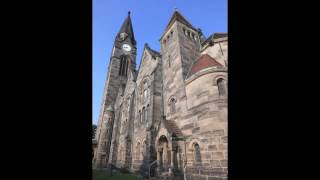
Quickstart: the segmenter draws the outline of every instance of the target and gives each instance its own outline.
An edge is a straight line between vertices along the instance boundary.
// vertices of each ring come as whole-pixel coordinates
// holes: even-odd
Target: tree
[[[96,138],[95,137],[97,126],[98,125],[93,124],[92,127],[92,139]]]

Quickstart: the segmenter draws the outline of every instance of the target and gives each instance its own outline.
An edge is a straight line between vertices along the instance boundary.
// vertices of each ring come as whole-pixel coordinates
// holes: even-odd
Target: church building
[[[227,179],[228,169],[228,102],[228,38],[227,33],[213,33],[207,38],[202,34],[201,29],[195,27],[176,9],[164,30],[159,42],[161,46],[158,52],[145,43],[138,70],[136,62],[137,45],[129,12],[118,33],[115,38],[110,60],[96,133],[93,162],[94,168],[106,168],[110,166],[141,174],[146,177],[155,177],[167,174],[178,177],[184,176],[188,179]]]

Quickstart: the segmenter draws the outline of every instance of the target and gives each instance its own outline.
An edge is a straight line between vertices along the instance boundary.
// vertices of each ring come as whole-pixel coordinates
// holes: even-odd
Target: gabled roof
[[[208,42],[219,38],[228,37],[228,33],[212,33],[206,40],[202,42],[202,45],[206,44]]]
[[[190,23],[176,10],[175,10],[169,22],[166,27],[164,32],[166,32],[173,24],[176,21],[178,21],[183,24],[197,31],[197,29],[190,24],[192,23]],[[164,35],[166,33],[162,34]]]
[[[132,44],[135,45],[136,43],[134,36],[132,24],[130,16],[130,12],[129,10],[128,14],[127,18],[126,18],[121,27],[116,37],[116,39],[119,38],[120,34],[124,32],[128,34],[128,37],[126,38],[130,38]]]
[[[223,67],[222,65],[209,55],[207,54],[203,54],[195,61],[188,73],[187,77],[189,77],[198,72],[202,70],[203,69],[210,67]]]
[[[170,133],[174,134],[178,137],[182,137],[183,135],[181,131],[173,120],[164,120],[161,122],[163,122],[165,127],[169,132]]]
[[[136,73],[136,79],[137,79],[142,65],[144,57],[145,51],[148,51],[151,55],[153,57],[161,57],[161,54],[158,52],[150,48],[151,47],[147,44],[149,43],[145,43],[141,58],[138,71]]]
[[[145,48],[149,51],[152,56],[155,56],[160,57],[160,53],[150,48],[151,47],[147,44],[149,43],[145,43]]]
[[[225,37],[229,36],[228,35],[227,33],[214,33],[213,38],[214,39]]]

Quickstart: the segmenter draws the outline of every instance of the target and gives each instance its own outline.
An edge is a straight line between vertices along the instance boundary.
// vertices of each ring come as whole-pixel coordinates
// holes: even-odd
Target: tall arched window
[[[175,98],[171,98],[169,101],[170,113],[172,114],[176,112],[176,106],[175,108],[176,100]]]
[[[142,112],[142,122],[145,122],[145,113],[146,115],[145,111],[145,107],[143,107]]]
[[[121,76],[125,76],[127,75],[128,63],[127,57],[123,55],[123,56],[120,57],[120,64],[119,75]]]
[[[169,69],[171,66],[171,57],[172,56],[168,55],[168,63]]]
[[[137,143],[136,152],[136,159],[139,160],[140,160],[140,142]]]
[[[194,153],[194,159],[196,163],[200,163],[201,161],[201,156],[200,147],[198,143],[195,143],[193,147]]]
[[[142,122],[141,111],[139,109],[139,119],[141,125]]]
[[[148,82],[146,78],[143,82],[143,102],[146,102],[148,99],[149,95],[149,91]]]
[[[146,155],[147,149],[147,145],[145,140],[144,139],[143,146],[143,150],[142,155],[143,157],[145,153]]]
[[[148,89],[144,89],[143,98],[145,103],[146,99],[147,101],[148,93]]]
[[[226,96],[227,92],[227,86],[226,82],[223,78],[219,78],[217,81],[217,84],[220,97],[221,96]]]
[[[149,104],[148,104],[145,110],[145,121],[148,122],[148,118],[149,108]]]

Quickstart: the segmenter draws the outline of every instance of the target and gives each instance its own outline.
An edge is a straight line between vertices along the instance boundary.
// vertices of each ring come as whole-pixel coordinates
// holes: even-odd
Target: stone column
[[[177,169],[180,169],[180,153],[177,152],[176,156],[177,154]]]
[[[160,163],[161,159],[160,150],[158,147],[157,152],[157,171],[159,174],[161,167],[160,168],[161,163],[160,165],[161,161]]]
[[[162,159],[163,157],[162,163],[163,161],[163,166],[165,169],[166,170],[167,170],[168,164],[168,154],[167,143],[164,143],[163,146],[163,154]]]
[[[174,169],[174,151],[175,150],[171,149],[171,168]]]

